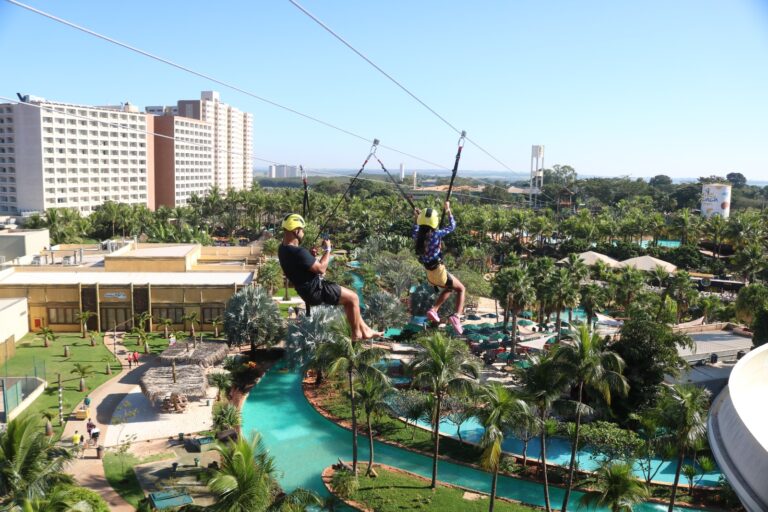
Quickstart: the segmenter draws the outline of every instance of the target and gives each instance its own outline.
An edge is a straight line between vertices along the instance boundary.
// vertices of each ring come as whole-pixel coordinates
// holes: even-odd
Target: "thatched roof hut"
[[[198,365],[177,365],[175,368],[176,382],[174,382],[173,374],[174,370],[173,366],[167,366],[150,368],[141,378],[139,384],[144,395],[152,402],[156,402],[173,393],[184,396],[190,400],[198,400],[206,397],[207,381],[204,369]]]
[[[205,367],[212,366],[222,361],[226,358],[228,351],[228,346],[223,342],[204,341],[194,343],[181,341],[166,349],[160,356],[160,361],[165,364],[169,365],[175,361],[177,365],[184,364],[199,365]]]

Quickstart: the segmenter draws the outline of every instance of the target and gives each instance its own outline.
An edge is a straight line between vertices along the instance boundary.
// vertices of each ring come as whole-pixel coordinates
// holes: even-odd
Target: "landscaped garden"
[[[43,368],[48,387],[21,415],[39,417],[44,414],[51,414],[52,424],[57,436],[61,434],[62,428],[58,421],[59,406],[58,387],[58,377],[61,376],[63,409],[65,422],[74,408],[85,398],[89,390],[93,390],[113,376],[107,371],[118,372],[121,368],[120,364],[103,343],[101,335],[96,334],[92,344],[91,337],[83,338],[79,333],[53,334],[54,338],[48,341],[48,348],[40,334],[30,333],[17,343],[15,353],[1,369],[6,376],[34,376],[35,367],[40,372],[37,377],[42,377]],[[84,390],[80,390],[81,378],[84,379]],[[65,347],[69,347],[69,355],[65,357]]]

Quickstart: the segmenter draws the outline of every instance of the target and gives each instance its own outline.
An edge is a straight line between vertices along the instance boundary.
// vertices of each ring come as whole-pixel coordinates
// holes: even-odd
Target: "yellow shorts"
[[[444,264],[439,264],[435,269],[431,270],[427,270],[427,279],[429,283],[435,286],[448,289],[452,288],[453,282],[452,276],[448,273],[446,268]]]

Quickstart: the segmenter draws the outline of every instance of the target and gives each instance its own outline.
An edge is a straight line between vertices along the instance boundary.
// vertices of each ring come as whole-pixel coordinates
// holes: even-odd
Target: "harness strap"
[[[303,192],[302,216],[306,222],[309,212],[309,203],[308,184],[307,175],[302,165],[299,165],[302,178],[304,193]]]
[[[338,208],[345,199],[349,191],[365,168],[371,157],[374,157],[379,143],[379,139],[374,139],[369,155],[366,158],[358,172],[353,178],[344,193],[333,209],[313,241],[313,246],[323,232],[324,233],[326,228],[338,209]]]
[[[387,175],[390,179],[395,185],[402,196],[406,201],[410,205],[411,209],[415,209],[415,205],[412,200],[404,191],[398,182],[394,178],[384,165],[377,155],[376,158],[382,169]]]
[[[457,153],[455,159],[455,163],[453,168],[450,182],[445,201],[449,201],[451,196],[452,190],[457,173],[460,159],[465,140],[466,135],[466,131],[462,131],[461,136],[458,142],[458,148]],[[440,225],[443,225],[444,223],[446,213],[447,212],[443,211],[440,222]]]

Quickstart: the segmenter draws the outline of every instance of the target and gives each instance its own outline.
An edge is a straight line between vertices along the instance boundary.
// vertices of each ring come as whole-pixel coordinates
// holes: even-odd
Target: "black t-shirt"
[[[278,256],[283,272],[291,283],[298,288],[313,279],[318,275],[308,269],[317,261],[306,248],[298,246],[281,244],[278,251]]]

